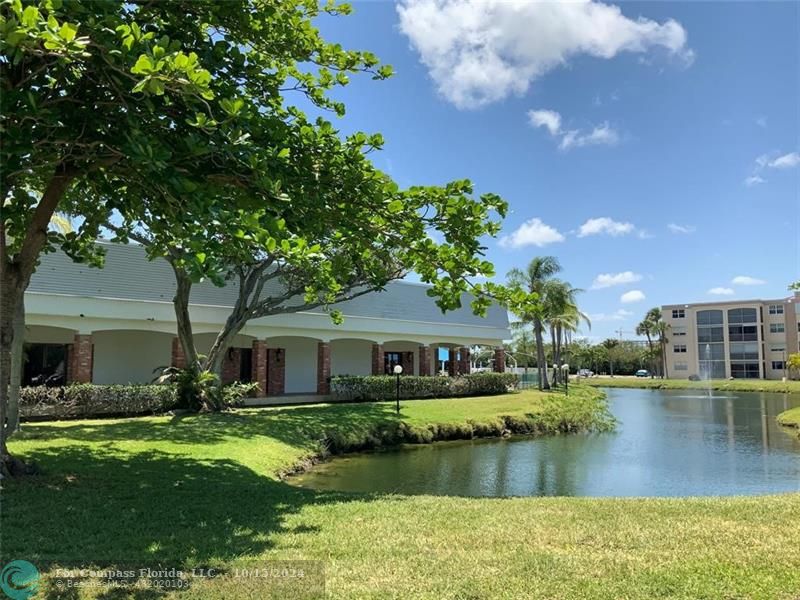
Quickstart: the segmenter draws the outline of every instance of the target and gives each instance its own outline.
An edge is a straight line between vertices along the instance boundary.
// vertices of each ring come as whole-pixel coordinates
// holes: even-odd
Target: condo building
[[[662,307],[663,318],[669,326],[666,354],[667,376],[673,379],[687,379],[693,376],[704,378],[746,378],[781,379],[789,375],[786,368],[787,355],[800,351],[800,292],[791,297],[771,300],[748,300],[720,302],[666,305]]]

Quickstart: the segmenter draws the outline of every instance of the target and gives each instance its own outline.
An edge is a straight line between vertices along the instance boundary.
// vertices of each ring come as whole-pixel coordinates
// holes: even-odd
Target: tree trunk
[[[173,302],[177,325],[177,333],[184,355],[186,362],[186,367],[198,368],[198,357],[194,341],[191,319],[189,313],[189,302],[192,283],[190,279],[185,272],[178,268],[170,261],[176,280],[176,293],[173,299]]]
[[[25,318],[24,295],[18,303],[13,325],[13,332],[12,351],[10,363],[11,372],[10,373],[9,396],[7,419],[7,432],[9,436],[19,429],[20,421],[20,413],[19,404],[23,362],[25,327]]]
[[[534,330],[537,346],[537,365],[539,372],[539,389],[542,390],[550,389],[547,377],[547,370],[544,347],[543,336],[543,327],[540,320],[536,319],[534,323]]]
[[[650,354],[651,379],[655,379],[656,363],[654,357],[654,352],[651,335],[649,331],[645,331],[645,333]]]
[[[550,327],[551,342],[553,362],[553,367],[554,369],[552,377],[552,385],[557,386],[559,382],[558,371],[557,372],[558,362],[558,356],[556,336],[556,328],[553,324]]]

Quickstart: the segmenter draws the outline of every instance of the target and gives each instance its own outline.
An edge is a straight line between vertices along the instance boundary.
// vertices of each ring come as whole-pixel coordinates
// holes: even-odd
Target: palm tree
[[[642,321],[636,326],[636,334],[640,336],[643,335],[646,337],[650,356],[651,378],[655,376],[654,361],[655,354],[654,350],[652,337],[655,331],[656,324],[661,318],[661,313],[660,308],[656,307],[649,310]]]
[[[540,300],[536,308],[525,314],[517,315],[522,321],[532,323],[537,347],[537,367],[540,390],[550,388],[547,377],[543,333],[545,325],[544,296],[546,286],[561,269],[561,265],[556,257],[550,256],[533,258],[525,270],[513,269],[508,273],[508,282],[511,287],[521,289],[529,293],[537,294]]]
[[[613,338],[608,338],[602,342],[602,346],[606,349],[606,352],[609,363],[610,372],[610,376],[613,377],[614,375],[613,362],[616,355],[616,350],[619,346],[619,341]]]
[[[670,326],[664,321],[660,319],[654,324],[654,332],[658,338],[661,355],[662,369],[662,378],[668,378],[666,354],[666,346],[668,342],[667,334]],[[660,309],[659,311],[659,318],[660,316]]]
[[[562,363],[562,351],[572,333],[577,331],[582,320],[591,328],[591,324],[588,316],[579,310],[574,297],[583,290],[572,287],[569,283],[554,279],[545,284],[544,303],[545,320],[550,329],[554,367],[553,382],[558,383],[560,376],[560,370]]]

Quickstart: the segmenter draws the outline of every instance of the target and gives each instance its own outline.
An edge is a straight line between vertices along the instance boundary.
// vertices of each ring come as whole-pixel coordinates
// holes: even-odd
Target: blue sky
[[[667,303],[785,296],[787,284],[800,272],[800,16],[797,2],[626,3],[617,6],[592,3],[461,2],[458,7],[440,0],[410,0],[397,5],[387,2],[355,3],[352,16],[318,19],[323,35],[350,48],[368,49],[395,68],[396,76],[380,83],[361,76],[335,95],[347,103],[348,116],[335,122],[343,132],[358,130],[384,133],[387,145],[374,161],[403,185],[443,183],[451,179],[470,178],[478,190],[499,193],[512,207],[500,239],[486,241],[501,281],[511,267],[523,267],[534,255],[553,254],[563,262],[565,279],[586,290],[580,297],[581,307],[593,317],[592,338],[605,338],[621,328],[627,338],[648,307]]]

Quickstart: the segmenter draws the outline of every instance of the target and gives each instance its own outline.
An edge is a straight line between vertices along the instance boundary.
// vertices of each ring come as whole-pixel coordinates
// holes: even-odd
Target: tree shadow
[[[2,505],[2,560],[24,559],[36,564],[43,573],[53,573],[56,566],[67,569],[85,568],[89,565],[104,568],[132,566],[136,568],[160,566],[188,570],[213,566],[220,575],[226,564],[261,555],[273,547],[273,536],[278,533],[313,534],[320,528],[300,524],[286,525],[286,518],[308,506],[353,500],[356,496],[343,493],[323,493],[297,488],[259,474],[232,460],[199,460],[153,451],[124,455],[108,448],[62,447],[34,450],[25,455],[46,467],[45,474],[7,485]],[[127,597],[146,599],[159,597],[166,591],[157,589],[119,590],[107,589],[98,597],[107,599]],[[45,598],[76,598],[76,590],[55,589],[52,577],[45,577],[43,593]],[[287,590],[290,595],[298,598],[298,590]],[[269,597],[263,590],[258,590],[258,597]]]
[[[185,415],[168,420],[148,418],[112,421],[85,421],[53,427],[52,424],[36,423],[25,424],[21,433],[14,439],[35,440],[68,440],[91,442],[116,442],[127,439],[148,442],[166,441],[177,444],[212,444],[238,439],[246,439],[260,436],[267,437],[289,444],[295,444],[303,440],[320,440],[333,430],[342,438],[352,437],[372,431],[379,425],[397,424],[400,419],[390,403],[361,403],[356,404],[257,409],[249,409],[213,414]]]

